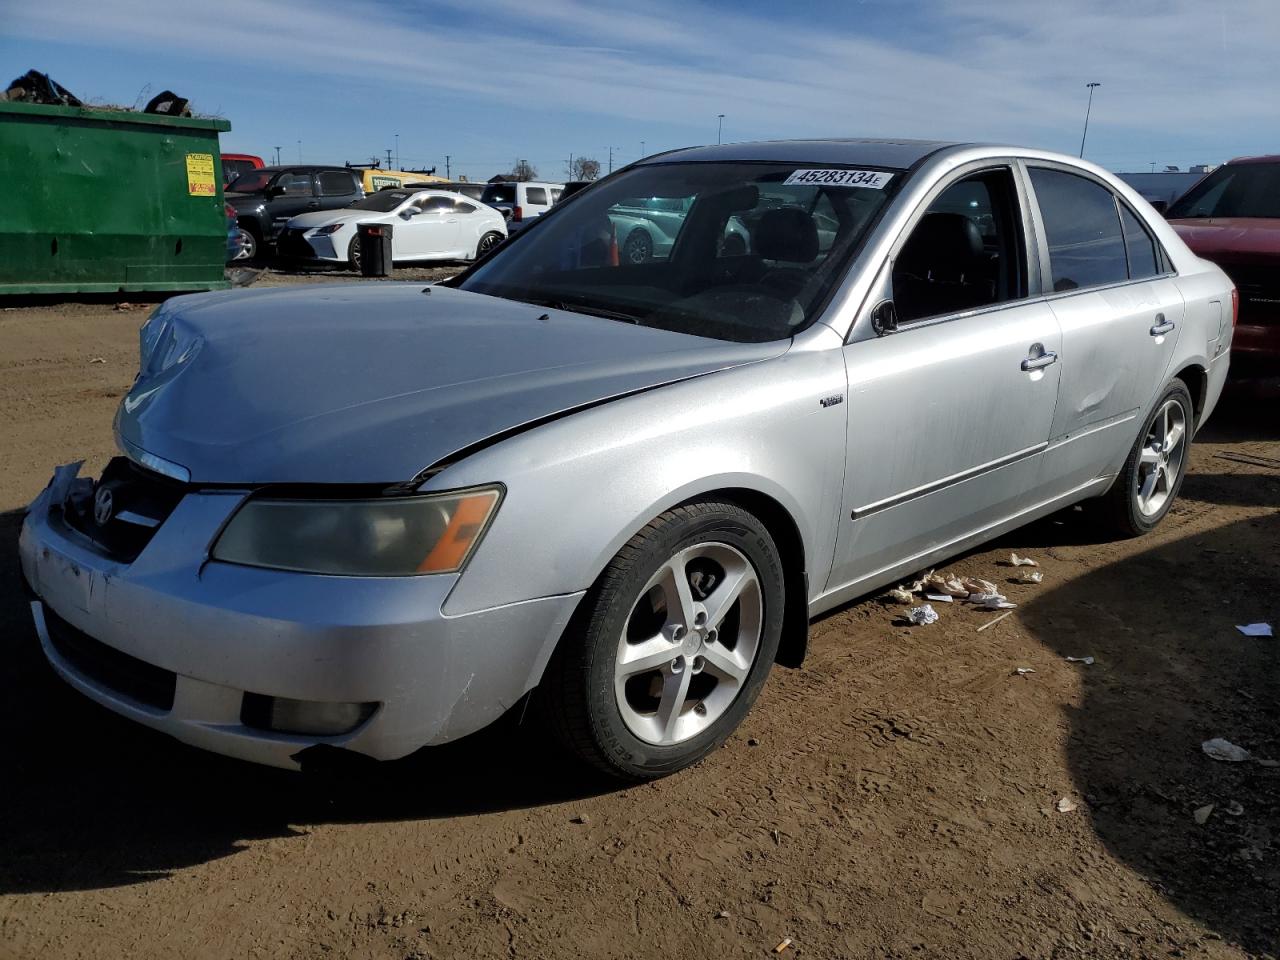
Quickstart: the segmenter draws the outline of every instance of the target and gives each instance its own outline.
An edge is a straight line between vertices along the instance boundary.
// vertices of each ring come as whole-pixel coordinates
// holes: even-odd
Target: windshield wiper
[[[601,308],[591,305],[580,304],[552,298],[516,298],[523,302],[542,307],[610,319],[639,324],[639,317],[633,314]]]

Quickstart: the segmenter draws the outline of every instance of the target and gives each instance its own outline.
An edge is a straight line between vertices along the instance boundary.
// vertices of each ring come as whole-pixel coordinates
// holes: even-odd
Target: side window
[[[895,260],[892,278],[894,303],[899,321],[903,323],[985,307],[1025,296],[1024,242],[1013,174],[1007,167],[972,175],[949,186],[930,205],[912,231]]]
[[[551,202],[554,204],[560,200],[563,192],[563,190],[559,188],[551,188]]]
[[[468,214],[475,211],[477,208],[472,204],[461,201],[456,201],[454,205],[454,212],[461,214]]]
[[[312,196],[312,178],[310,174],[298,173],[287,173],[281,175],[276,182],[276,186],[283,187],[285,196],[296,197]]]
[[[547,205],[547,193],[545,188],[539,187],[528,187],[526,190],[526,203],[530,204],[543,205]]]
[[[449,197],[435,196],[427,196],[417,199],[416,204],[422,208],[425,212],[430,213],[453,212],[454,202]]]
[[[351,174],[339,171],[325,171],[318,175],[321,196],[343,196],[355,194],[355,184]]]
[[[1031,167],[1030,172],[1048,241],[1053,291],[1062,292],[1128,280],[1128,268],[1116,201],[1111,191],[1089,179],[1069,173],[1045,168]]]
[[[1138,218],[1126,204],[1120,203],[1120,209],[1124,240],[1127,253],[1130,279],[1143,279],[1156,276],[1162,273],[1155,240]]]

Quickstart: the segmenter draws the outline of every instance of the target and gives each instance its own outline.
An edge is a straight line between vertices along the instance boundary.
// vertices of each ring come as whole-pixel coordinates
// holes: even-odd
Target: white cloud
[[[635,7],[571,0],[446,0],[389,7],[369,0],[223,0],[217,4],[172,1],[159,11],[152,0],[46,0],[9,7],[7,29],[14,34],[140,51],[156,45],[223,62],[266,63],[323,77],[330,84],[354,77],[502,102],[516,93],[575,112],[707,128],[710,116],[731,114],[734,128],[775,136],[877,134],[1071,144],[1081,121],[1086,80],[1102,81],[1094,119],[1099,136],[1140,141],[1154,149],[1188,141],[1208,142],[1276,128],[1280,106],[1272,94],[1280,77],[1280,4],[1273,0],[939,0],[914,6],[892,40],[832,27],[800,6],[780,5],[774,20],[699,3],[658,0]],[[441,7],[477,27],[442,24]]]

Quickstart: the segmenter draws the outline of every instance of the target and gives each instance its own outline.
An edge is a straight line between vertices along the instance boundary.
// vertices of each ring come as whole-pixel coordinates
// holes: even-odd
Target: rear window
[[[526,192],[527,204],[547,205],[547,193],[545,188],[536,187],[527,187]]]
[[[244,160],[230,160],[223,157],[222,162],[223,178],[225,184],[229,184],[241,175],[248,173],[256,169],[252,161]]]
[[[513,204],[515,200],[515,188],[513,184],[501,183],[487,186],[481,198],[482,202],[489,204]]]
[[[1170,219],[1209,218],[1280,218],[1280,163],[1242,163],[1226,165],[1208,175],[1169,208],[1166,215]]]

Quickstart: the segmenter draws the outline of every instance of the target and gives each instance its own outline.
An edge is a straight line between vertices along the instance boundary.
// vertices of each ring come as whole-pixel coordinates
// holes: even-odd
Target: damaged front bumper
[[[23,572],[34,594],[32,609],[42,648],[56,671],[75,688],[110,709],[195,746],[270,765],[297,769],[299,752],[321,743],[383,760],[401,757],[420,747],[460,738],[494,721],[536,683],[581,594],[536,599],[459,616],[446,616],[441,609],[458,576],[382,577],[315,576],[208,561],[209,545],[248,491],[187,491],[135,557],[120,560],[71,522],[61,499],[70,483],[65,476],[35,499],[24,522],[19,545]],[[281,732],[269,709],[273,699],[291,710],[297,705],[360,706],[354,728],[332,736]]]

